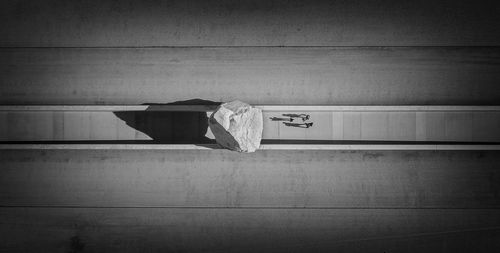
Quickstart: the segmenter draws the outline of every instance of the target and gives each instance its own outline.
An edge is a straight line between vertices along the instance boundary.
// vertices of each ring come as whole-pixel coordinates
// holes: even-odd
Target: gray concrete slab
[[[2,19],[0,26],[3,35],[0,39],[0,46],[45,47],[62,47],[171,46],[359,46],[485,46],[499,45],[500,19],[497,12],[499,4],[495,1],[406,1],[387,0],[381,1],[332,1],[318,0],[300,1],[266,0],[238,1],[208,1],[198,0],[157,2],[124,0],[117,2],[108,0],[79,2],[74,4],[66,4],[62,0],[27,1],[2,1],[0,8]]]
[[[498,210],[435,210],[381,209],[371,210],[349,209],[340,210],[308,209],[196,209],[134,208],[13,208],[0,207],[0,237],[0,250],[4,251],[41,252],[39,251],[62,252],[83,250],[93,252],[142,252],[146,251],[221,252],[401,252],[486,252],[500,248],[499,241],[500,216]]]
[[[500,111],[499,107],[463,106],[427,106],[423,107],[405,106],[274,106],[257,106],[264,111],[264,126],[263,139],[269,141],[327,141],[331,142],[358,141],[441,142],[478,142],[491,143],[500,142],[500,132],[498,126],[500,119]],[[154,141],[159,143],[184,144],[206,143],[214,140],[207,123],[211,111],[201,112],[194,111],[200,106],[193,106],[193,112],[185,105],[180,112],[172,111],[176,107],[161,106],[92,106],[1,106],[0,111],[9,120],[2,123],[10,130],[0,133],[0,137],[5,141],[109,141]],[[310,114],[308,122],[297,117],[292,123],[312,122],[314,126],[307,128],[287,126],[286,114]]]
[[[500,49],[496,47],[315,47],[273,48],[262,47],[239,48],[217,48],[4,48],[0,48],[0,104],[122,104],[167,103],[198,98],[219,102],[239,99],[251,104],[356,105],[497,105],[500,100],[500,92],[497,86],[500,81]]]
[[[141,149],[69,149],[36,149],[0,150],[0,206],[54,206],[77,207],[182,207],[323,208],[500,208],[498,193],[500,186],[500,159],[498,147],[494,150],[356,150],[260,150],[255,153],[243,154],[220,149],[202,149],[196,150],[147,148]]]

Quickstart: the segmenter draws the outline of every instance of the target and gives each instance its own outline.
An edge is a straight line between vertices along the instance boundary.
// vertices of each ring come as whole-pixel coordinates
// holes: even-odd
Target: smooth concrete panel
[[[473,128],[473,114],[469,112],[456,112],[452,113],[447,113],[445,117],[445,131],[446,139],[452,141],[460,141],[464,140],[467,141],[471,141],[474,129]]]
[[[331,113],[332,115],[332,140],[343,140],[344,138],[343,132],[344,128],[343,119],[343,112],[339,111],[336,111]]]
[[[361,112],[343,112],[343,136],[344,140],[360,140],[361,138]]]
[[[0,112],[0,141],[7,141],[9,137],[8,129],[8,125],[7,116],[8,112]]]
[[[449,141],[446,135],[446,116],[445,112],[417,112],[417,121],[418,130],[417,128],[419,138],[418,141]]]
[[[64,131],[64,112],[58,111],[54,111],[52,112],[53,122],[53,139],[51,140],[58,141],[63,141],[65,140]]]
[[[91,118],[92,112],[63,112],[64,124],[64,140],[91,140]]]
[[[474,113],[473,116],[472,123],[473,133],[472,137],[474,140],[486,142],[494,140],[496,141],[500,140],[500,118],[498,112],[483,112],[481,113]]]
[[[498,210],[484,210],[384,209],[367,210],[357,209],[212,209],[118,208],[9,208],[1,207],[0,212],[0,237],[0,251],[39,252],[71,252],[78,251],[101,252],[364,252],[496,252],[500,247],[500,216]]]
[[[253,104],[360,105],[497,105],[500,100],[500,70],[500,49],[496,47],[352,47],[305,47],[283,48],[255,47],[249,48],[222,48],[8,48],[0,49],[0,104],[126,104],[165,103],[199,98],[219,102],[231,101],[237,99]]]
[[[361,140],[387,140],[389,135],[388,130],[389,130],[388,123],[388,112],[361,112]]]
[[[500,141],[499,125],[500,113],[496,112],[456,110],[444,111],[433,111],[432,107],[424,111],[371,111],[369,106],[363,110],[357,111],[348,110],[344,111],[264,111],[263,116],[264,123],[263,140],[292,140],[329,141],[355,140],[368,141],[400,141],[404,142],[419,141],[486,142],[494,143]],[[130,111],[119,112],[86,110],[78,111],[19,111],[13,110],[3,112],[5,130],[2,134],[4,141],[109,141],[144,141],[153,140],[159,143],[186,144],[205,143],[215,138],[208,127],[205,113],[192,112]],[[282,115],[290,112],[309,114],[313,126],[309,128],[296,127],[283,124],[288,118]],[[300,118],[290,123],[304,123]],[[277,121],[271,120],[277,116]]]
[[[19,113],[9,112],[6,117],[8,138],[9,141],[18,141],[41,140],[53,140],[53,112],[23,112]]]
[[[415,140],[418,141],[427,141],[427,112],[416,112],[415,115],[415,121],[416,119],[415,126],[416,124],[415,129],[416,131],[415,136]]]
[[[243,154],[221,149],[187,150],[102,150],[0,150],[0,206],[131,207],[202,207],[289,208],[295,207],[318,208],[498,208],[500,204],[498,193],[500,189],[499,151],[463,150],[419,150],[260,150],[255,153]]]
[[[93,112],[90,116],[90,139],[95,140],[117,140],[117,134],[118,133],[117,126],[117,122],[118,118],[111,112]]]
[[[497,12],[499,6],[497,1],[398,1],[394,0],[372,1],[329,1],[323,0],[297,1],[272,0],[218,1],[188,0],[178,1],[136,1],[130,0],[114,1],[110,0],[69,2],[62,0],[29,1],[13,0],[1,2],[0,47],[105,47],[128,46],[132,47],[153,46],[463,46],[497,46],[500,42],[500,19]]]
[[[401,140],[416,141],[416,136],[417,132],[416,127],[416,112],[389,112],[388,115],[388,135],[386,140],[392,140],[396,141]]]

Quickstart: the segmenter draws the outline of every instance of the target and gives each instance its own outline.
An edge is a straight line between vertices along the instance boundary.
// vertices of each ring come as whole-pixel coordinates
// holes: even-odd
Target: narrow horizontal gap
[[[449,150],[453,151],[460,150],[500,150],[500,145],[444,145],[437,144],[433,145],[419,144],[398,145],[384,144],[307,144],[266,144],[260,146],[259,150],[389,150],[427,150],[431,151],[442,150]],[[0,144],[0,150],[207,150],[222,149],[217,144]]]
[[[177,48],[181,49],[186,48],[257,48],[343,48],[347,49],[351,48],[356,49],[362,48],[373,49],[400,48],[464,48],[500,48],[500,45],[410,45],[404,46],[400,45],[368,46],[364,45],[356,46],[339,45],[335,46],[331,45],[266,45],[246,46],[242,45],[238,46],[230,45],[204,45],[206,46],[198,45],[193,45],[191,46],[1,46],[0,49],[160,49],[164,48],[166,49],[170,48],[174,49]]]
[[[452,146],[456,148],[468,146],[477,148],[481,146],[490,147],[500,145],[500,142],[490,141],[484,141],[480,142],[472,141],[402,141],[380,140],[332,140],[310,139],[261,139],[261,147],[268,148],[278,148],[284,145],[308,145],[319,147],[324,144],[331,148],[338,144],[341,148],[352,147],[372,146],[374,147],[378,146],[389,147],[393,146],[400,147],[410,146],[420,148],[439,146],[444,147]],[[219,147],[214,139],[202,140],[199,142],[195,142],[188,140],[170,141],[149,139],[151,140],[126,140],[128,139],[116,140],[95,139],[91,140],[48,140],[22,140],[0,141],[0,145],[10,145],[5,147],[17,147],[12,145],[22,145],[22,148],[30,148],[25,145],[54,145],[53,147],[58,148],[58,145],[92,145],[116,145],[120,144],[129,145],[150,145],[154,148],[173,148],[177,147],[182,148],[190,148],[196,146],[215,148]]]
[[[360,105],[356,106],[338,105],[255,105],[253,106],[267,112],[309,111],[312,112],[349,112],[353,111],[360,112],[448,112],[464,112],[471,111],[478,112],[495,111],[500,111],[500,106],[490,105],[431,105]],[[210,112],[216,110],[217,105],[0,105],[0,111],[5,112],[22,112],[47,111],[97,112],[138,111],[164,111],[197,112]]]
[[[46,208],[48,209],[53,208],[76,209],[80,208],[85,209],[85,208],[92,209],[243,209],[254,210],[258,209],[273,210],[292,210],[296,209],[299,210],[303,209],[310,210],[386,210],[500,210],[500,207],[484,207],[480,208],[472,207],[346,207],[330,207],[324,206],[302,207],[271,206],[249,206],[235,207],[213,206],[96,206],[58,205],[0,205],[0,208]]]

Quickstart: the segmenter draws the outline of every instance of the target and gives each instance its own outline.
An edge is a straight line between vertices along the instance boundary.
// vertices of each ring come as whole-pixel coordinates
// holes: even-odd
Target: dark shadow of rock
[[[151,143],[172,144],[192,144],[215,143],[214,140],[205,137],[208,127],[208,121],[207,112],[216,109],[220,103],[212,101],[199,99],[191,99],[193,100],[180,101],[162,104],[161,103],[147,104],[148,108],[144,111],[118,111],[114,113],[117,117],[126,122],[127,125],[147,135],[152,138]],[[172,105],[178,106],[179,110],[172,110]],[[169,110],[165,111],[162,107],[168,105]],[[188,108],[193,108],[192,112]]]

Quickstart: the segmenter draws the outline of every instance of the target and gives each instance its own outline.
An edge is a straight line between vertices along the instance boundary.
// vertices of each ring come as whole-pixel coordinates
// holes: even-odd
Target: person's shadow
[[[208,121],[207,112],[215,110],[221,103],[207,100],[197,99],[188,100],[162,104],[160,103],[143,104],[150,106],[144,111],[118,111],[113,113],[122,120],[129,126],[147,135],[152,138],[152,143],[173,144],[200,144],[215,143],[214,140],[204,137],[208,129]]]

